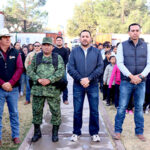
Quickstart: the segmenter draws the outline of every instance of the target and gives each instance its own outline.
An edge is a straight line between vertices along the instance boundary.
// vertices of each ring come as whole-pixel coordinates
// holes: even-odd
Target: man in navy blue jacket
[[[87,94],[88,99],[90,107],[90,115],[89,132],[92,138],[92,141],[96,141],[94,142],[100,141],[100,138],[98,134],[99,130],[99,113],[98,109],[99,105],[99,95],[98,80],[99,76],[103,73],[103,60],[101,54],[101,53],[98,49],[91,46],[91,40],[92,42],[91,33],[87,30],[82,30],[80,34],[80,38],[81,46],[74,48],[71,53],[70,56],[68,67],[68,73],[72,76],[74,80],[73,91],[74,114],[73,130],[73,134],[71,138],[72,141],[77,141],[80,135],[81,135],[82,121],[82,113],[85,94]]]

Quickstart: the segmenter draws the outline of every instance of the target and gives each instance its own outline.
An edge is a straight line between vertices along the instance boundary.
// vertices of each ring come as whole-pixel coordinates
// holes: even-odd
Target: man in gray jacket
[[[71,53],[68,66],[68,70],[69,74],[73,77],[74,81],[73,90],[73,94],[74,112],[73,133],[72,137],[71,138],[72,141],[77,141],[80,135],[81,135],[82,121],[82,113],[85,94],[87,94],[89,103],[90,112],[90,116],[89,131],[92,138],[92,141],[96,141],[94,142],[100,141],[100,138],[98,134],[99,130],[99,113],[98,109],[99,99],[99,95],[98,80],[99,76],[103,73],[103,62],[102,58],[101,53],[98,49],[91,46],[91,41],[92,41],[91,37],[91,33],[87,30],[83,30],[80,34],[80,38],[81,46],[74,48]]]

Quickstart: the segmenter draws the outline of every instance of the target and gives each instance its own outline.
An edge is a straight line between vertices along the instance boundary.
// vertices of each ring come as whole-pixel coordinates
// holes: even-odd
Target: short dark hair
[[[24,48],[27,48],[28,54],[29,52],[29,50],[27,46],[23,46],[25,47],[22,47],[22,51]]]
[[[94,45],[97,49],[98,47],[98,45],[97,44],[93,44],[93,47]]]
[[[106,50],[105,55],[110,54],[111,54],[111,51],[107,51]]]
[[[57,35],[56,40],[59,38],[63,40],[63,37],[59,36],[58,37]]]
[[[141,29],[141,25],[137,23],[133,23],[131,24],[130,24],[128,28],[128,33],[130,30],[131,26],[135,26],[135,25],[139,26],[140,30]]]
[[[82,30],[79,35],[81,38],[81,34],[84,32],[88,32],[90,35],[91,37],[91,32],[88,30]]]
[[[14,48],[15,47],[17,43],[21,43],[19,42],[15,42],[14,44]]]
[[[37,43],[41,44],[39,43],[41,42],[36,41],[33,45],[35,45]]]
[[[111,48],[111,47],[108,43],[107,45],[103,45],[104,48]]]
[[[101,43],[99,43],[98,46],[102,45],[103,47],[103,44]]]
[[[113,55],[111,56],[110,56],[109,60],[112,60],[110,59],[114,57],[115,58],[117,58]]]

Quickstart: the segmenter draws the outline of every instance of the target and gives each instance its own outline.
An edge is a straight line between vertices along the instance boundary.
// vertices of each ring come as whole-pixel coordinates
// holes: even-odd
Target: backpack
[[[54,86],[61,91],[64,91],[67,87],[68,82],[64,77],[58,81],[55,81],[57,82],[50,84],[53,86]],[[36,57],[36,65],[35,63],[36,66],[35,71],[37,69],[38,65],[42,64],[40,63],[46,64],[50,64],[50,62],[42,61],[43,53],[44,52],[41,52],[37,54]],[[52,53],[52,63],[55,69],[56,72],[58,68],[58,54],[56,53]],[[32,84],[33,86],[33,83]]]

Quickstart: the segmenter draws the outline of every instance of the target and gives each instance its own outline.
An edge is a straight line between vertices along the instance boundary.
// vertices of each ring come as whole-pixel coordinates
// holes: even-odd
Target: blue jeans
[[[63,92],[63,102],[67,100],[68,100],[68,88],[66,88]],[[67,74],[65,70],[64,78],[67,80]]]
[[[119,105],[119,93],[120,95],[119,89],[120,85],[116,84],[115,85],[115,107],[117,108]]]
[[[127,81],[121,81],[120,89],[119,106],[117,110],[117,113],[115,119],[115,132],[117,133],[121,133],[122,131],[122,125],[125,118],[125,112],[128,106],[129,101],[132,93],[133,91],[134,101],[135,109],[134,113],[135,129],[135,134],[140,135],[138,134],[143,134],[144,128],[144,123],[143,110],[143,106],[145,95],[145,82],[141,82],[140,84],[136,85],[133,84]]]
[[[7,102],[8,110],[9,110],[10,122],[12,134],[12,138],[19,137],[19,121],[18,106],[19,91],[18,87],[16,87],[12,89],[14,90],[10,92],[8,92],[4,91],[1,87],[0,90],[0,141],[2,138],[2,120],[3,112],[5,101]]]
[[[26,74],[23,72],[19,81],[19,92],[22,92],[23,94],[24,90],[25,80]]]
[[[27,74],[26,73],[26,78],[25,76],[26,82],[26,101],[30,102],[31,88],[30,90],[29,78]]]
[[[81,135],[82,121],[82,115],[84,100],[86,92],[87,94],[87,95],[89,103],[90,112],[89,127],[89,131],[90,135],[98,134],[99,130],[99,114],[98,110],[99,106],[99,89],[98,84],[91,85],[87,88],[84,88],[79,84],[74,83],[73,88],[73,97],[74,113],[73,130],[73,134]]]

